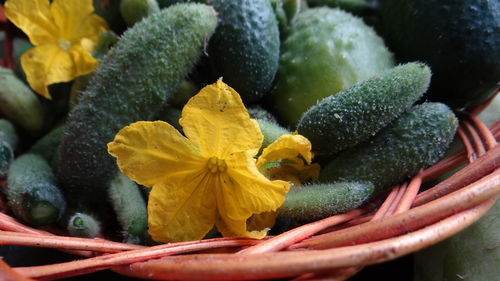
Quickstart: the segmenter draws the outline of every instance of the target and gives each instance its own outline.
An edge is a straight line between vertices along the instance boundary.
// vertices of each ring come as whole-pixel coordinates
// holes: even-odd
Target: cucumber
[[[158,12],[160,8],[156,0],[120,0],[120,12],[123,18],[128,26],[133,26],[137,22],[150,15],[153,13]]]
[[[14,152],[17,146],[18,138],[14,127],[8,120],[4,119],[0,119],[0,178],[6,178],[10,164],[14,158]]]
[[[12,70],[0,66],[0,113],[12,122],[21,128],[33,135],[38,135],[43,131],[47,118],[45,110],[41,102],[35,93],[22,81],[16,77]]]
[[[47,162],[39,155],[26,153],[14,160],[11,164],[8,172],[7,185],[7,202],[16,217],[31,225],[47,225],[56,222],[62,215],[66,207],[66,202],[62,193],[55,183],[55,179],[51,168]]]
[[[249,104],[257,102],[269,89],[277,71],[278,65],[280,42],[278,26],[272,7],[268,0],[207,0],[208,4],[213,5],[219,16],[219,23],[216,31],[209,43],[208,52],[211,63],[215,70],[217,77],[223,77],[224,81],[238,92],[245,103]]]
[[[94,238],[101,233],[101,229],[100,224],[93,216],[83,213],[78,212],[70,217],[67,227],[67,229],[70,235],[76,237],[90,238]]]
[[[275,122],[264,120],[266,119],[256,119],[259,125],[261,131],[263,135],[264,139],[263,138],[262,148],[264,148],[268,146],[281,136],[285,134],[289,134],[293,133],[284,128]]]
[[[130,123],[140,120],[151,120],[161,106],[191,69],[202,52],[204,44],[215,30],[217,20],[215,12],[211,7],[201,4],[179,4],[163,10],[150,16],[126,31],[121,38],[105,56],[93,74],[88,86],[73,109],[69,113],[63,138],[58,151],[59,158],[56,173],[58,180],[71,202],[83,206],[100,205],[106,196],[107,184],[117,169],[115,161],[107,152],[107,143],[111,141],[119,130]]]
[[[297,188],[293,188],[287,193],[285,202],[278,210],[278,215],[292,218],[295,221],[302,223],[314,221],[338,214],[344,213],[356,208],[367,202],[371,198],[374,188],[373,184],[369,182],[337,182],[339,183],[321,184],[314,184],[301,186]]]
[[[35,142],[27,152],[37,154],[44,158],[48,163],[52,163],[58,147],[62,139],[65,127],[63,124],[60,124],[52,129],[52,130],[42,137]]]
[[[452,140],[458,125],[457,119],[452,111],[445,105],[441,103],[425,103],[415,106],[399,118],[392,124],[382,130],[371,139],[341,153],[325,166],[320,173],[319,182],[351,181],[365,181],[372,182],[375,187],[375,194],[400,182],[415,174],[420,170],[432,164],[441,159]]]
[[[353,146],[373,136],[381,129],[397,118],[400,114],[407,110],[422,96],[429,86],[431,75],[430,69],[426,65],[418,63],[408,63],[394,68],[379,77],[363,82],[324,99],[304,113],[298,124],[297,131],[311,141],[313,150],[318,155],[332,155],[340,151]]]
[[[140,244],[146,237],[148,222],[147,211],[146,204],[136,183],[128,178],[119,171],[118,174],[111,180],[108,192],[111,203],[117,216],[118,221],[121,226],[124,233],[124,243]]]
[[[381,24],[381,30],[389,46],[397,55],[400,61],[413,61],[417,60],[425,62],[430,66],[434,74],[430,89],[426,95],[429,100],[442,102],[457,110],[467,108],[481,103],[494,93],[499,86],[500,78],[500,0],[446,0],[408,0],[402,1],[382,0],[380,12]]]
[[[305,10],[297,15],[289,28],[289,34],[282,46],[275,87],[266,100],[269,108],[278,118],[283,125],[295,127],[303,113],[320,100],[368,79],[394,67],[394,58],[375,31],[360,19],[342,10],[325,7],[318,7]]]
[[[307,2],[312,6],[327,6],[337,8],[339,8],[357,15],[362,15],[371,14],[375,12],[375,6],[372,1],[366,0],[308,0]]]

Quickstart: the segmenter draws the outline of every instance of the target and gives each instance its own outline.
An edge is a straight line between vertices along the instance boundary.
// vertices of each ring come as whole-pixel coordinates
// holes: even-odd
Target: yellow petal
[[[247,220],[234,220],[220,213],[220,217],[217,217],[216,223],[217,229],[221,232],[224,237],[244,237],[258,239],[264,238],[267,235],[268,229],[260,230],[262,231],[254,230],[247,230]]]
[[[32,44],[36,46],[41,44],[54,43],[57,41],[58,30],[54,23],[50,10],[48,0],[34,0],[30,1],[22,0],[8,0],[5,4],[5,13],[9,20],[26,33]],[[66,1],[72,3],[77,1]]]
[[[205,170],[206,160],[202,158],[197,150],[190,141],[183,136],[173,127],[166,122],[158,121],[150,122],[142,121],[137,122],[125,127],[119,131],[112,142],[108,143],[108,152],[112,155],[117,158],[117,163],[121,171],[127,176],[140,184],[150,187],[157,184],[165,183],[176,178],[185,178],[190,175],[195,171]]]
[[[203,173],[195,173],[178,182],[172,182],[165,184],[155,185],[150,193],[148,203],[148,230],[154,240],[161,242],[172,242],[196,240],[202,239],[212,228],[216,220],[216,205],[215,196],[210,181],[211,179]]]
[[[286,182],[282,181],[271,181],[261,174],[256,167],[253,159],[248,153],[242,152],[231,154],[226,160],[227,166],[227,173],[222,173],[219,182],[216,187],[217,204],[221,215],[235,221],[246,221],[251,215],[269,211],[273,211],[280,207],[285,199],[285,195],[291,186]]]
[[[50,6],[50,10],[55,23],[59,30],[58,37],[67,39],[74,43],[79,41],[82,38],[89,38],[95,41],[97,41],[99,33],[107,29],[107,24],[103,19],[93,13],[94,9],[92,0],[66,1],[68,0],[54,0]]]
[[[309,140],[301,135],[295,134],[286,134],[281,136],[274,142],[264,149],[262,153],[259,157],[257,162],[257,166],[259,167],[268,162],[282,160],[286,159],[294,162],[305,161],[310,164],[313,156],[311,152],[311,144]]]
[[[97,66],[98,62],[87,52],[83,48],[78,46],[74,46],[67,52],[55,45],[51,44],[45,44],[33,48],[24,53],[21,58],[21,64],[27,78],[28,82],[34,91],[49,99],[50,97],[47,86],[51,84],[70,81],[79,76],[90,72]]]
[[[198,94],[191,98],[182,111],[182,116],[180,123],[186,136],[198,146],[203,155],[210,156],[214,156],[224,160],[231,152],[248,151],[254,156],[258,151],[263,141],[263,137],[257,122],[249,117],[248,113],[238,93],[220,80],[214,84],[204,87]]]
[[[269,211],[271,212],[266,212],[259,214],[254,215],[248,220],[247,221],[247,229],[251,231],[255,231],[255,230],[259,231],[272,228],[275,224],[277,216],[277,212],[273,211]]]
[[[318,179],[320,171],[320,165],[316,163],[310,165],[298,164],[284,164],[276,168],[273,168],[266,172],[266,176],[270,179],[273,180],[277,179],[289,182],[294,186],[299,186],[304,183],[309,181],[313,181]]]

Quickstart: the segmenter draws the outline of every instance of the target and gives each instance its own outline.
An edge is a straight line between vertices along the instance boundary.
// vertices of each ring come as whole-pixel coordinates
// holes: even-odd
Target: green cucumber
[[[319,182],[351,181],[365,181],[372,182],[375,187],[375,193],[390,187],[411,176],[442,158],[453,138],[458,125],[457,119],[452,111],[445,105],[441,103],[424,103],[414,107],[400,117],[392,124],[382,130],[371,139],[341,153],[325,166],[320,173]]]
[[[219,22],[216,32],[209,42],[208,50],[209,58],[215,70],[217,77],[223,77],[224,82],[231,86],[239,93],[246,104],[255,103],[268,91],[275,76],[278,66],[280,42],[278,24],[269,0],[256,0],[252,1],[242,0],[207,0],[208,4],[213,5],[218,14]]]
[[[217,23],[215,11],[211,7],[201,4],[178,4],[150,16],[126,31],[121,38],[103,58],[78,102],[69,114],[63,139],[58,151],[59,156],[56,174],[61,186],[66,194],[71,194],[72,203],[84,206],[99,205],[106,196],[107,185],[117,169],[115,159],[108,154],[106,144],[111,141],[119,130],[130,123],[141,120],[151,120],[164,102],[176,90],[178,85],[191,69],[202,52],[205,43],[214,31]]]
[[[34,143],[28,151],[30,153],[38,154],[44,158],[48,163],[52,163],[53,160],[64,133],[65,126],[62,124],[55,127],[49,132]]]
[[[43,131],[47,118],[44,107],[34,92],[22,81],[16,77],[12,70],[0,66],[0,113],[12,122],[21,128],[33,135],[38,135]]]
[[[373,183],[368,182],[337,182],[339,183],[321,184],[314,184],[301,186],[297,188],[293,188],[287,193],[285,202],[278,210],[278,214],[281,216],[289,217],[296,221],[301,223],[314,221],[338,214],[344,213],[359,207],[370,199],[374,189]]]
[[[116,213],[118,222],[121,226],[124,233],[124,242],[126,243],[139,244],[145,240],[147,231],[148,220],[146,204],[139,189],[138,185],[120,172],[111,180],[108,192],[111,203]]]
[[[261,131],[263,135],[264,139],[263,138],[262,148],[264,148],[268,146],[281,136],[285,134],[289,134],[293,133],[276,123],[277,122],[268,121],[264,119],[256,119],[259,125]]]
[[[500,1],[496,0],[407,0],[403,1],[381,0],[380,5],[381,31],[386,39],[389,46],[397,55],[399,60],[403,62],[416,60],[425,62],[430,66],[433,72],[433,78],[429,91],[425,96],[431,101],[437,101],[445,103],[454,109],[464,109],[481,103],[498,90],[500,79]]]
[[[360,15],[371,14],[375,12],[375,6],[372,1],[366,0],[308,0],[307,2],[312,6],[327,6],[342,9],[355,14]]]
[[[83,213],[78,212],[71,216],[68,222],[67,229],[70,235],[76,237],[90,238],[94,238],[101,233],[101,229],[100,224],[93,216]]]
[[[26,153],[15,159],[11,164],[8,172],[7,185],[7,201],[15,216],[21,219],[25,222],[31,225],[47,225],[56,222],[62,215],[66,207],[66,202],[62,193],[55,183],[55,179],[51,168],[47,162],[39,155]]]
[[[120,12],[123,18],[128,26],[133,26],[137,22],[150,15],[153,13],[158,12],[160,8],[156,0],[120,0]]]
[[[17,146],[18,138],[14,127],[8,120],[4,119],[0,119],[0,178],[6,178],[10,164],[14,158],[14,152]]]
[[[383,41],[372,28],[367,25],[360,19],[342,10],[325,7],[306,9],[297,15],[289,28],[289,34],[282,46],[275,87],[266,101],[270,110],[274,112],[283,125],[295,127],[302,113],[322,99],[350,87],[355,84],[378,75],[394,66],[394,58],[385,46]]]
[[[318,155],[332,155],[340,151],[353,146],[373,136],[381,129],[397,118],[400,114],[409,109],[425,92],[429,86],[431,75],[430,69],[426,65],[418,63],[408,63],[394,68],[379,77],[365,81],[324,99],[304,113],[298,124],[297,131],[311,141],[313,150]]]

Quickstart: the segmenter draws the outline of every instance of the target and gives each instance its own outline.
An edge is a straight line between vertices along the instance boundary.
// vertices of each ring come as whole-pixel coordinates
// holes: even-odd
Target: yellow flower
[[[46,98],[50,98],[47,86],[54,83],[70,81],[77,77],[91,72],[97,67],[98,61],[92,57],[91,53],[98,39],[99,33],[107,30],[107,24],[102,18],[94,14],[92,0],[55,0],[51,2],[47,0],[8,0],[5,4],[5,13],[8,19],[25,32],[31,42],[35,47],[23,54],[21,58],[21,64],[30,85],[35,91]]]
[[[257,122],[249,117],[240,97],[234,90],[219,80],[215,84],[205,87],[187,103],[182,112],[180,123],[186,136],[181,135],[174,127],[162,121],[148,122],[137,122],[122,129],[108,146],[109,153],[117,158],[118,167],[127,176],[140,184],[152,187],[148,203],[149,232],[154,240],[166,242],[202,239],[214,226],[225,236],[239,236],[261,238],[266,235],[266,230],[248,231],[246,222],[252,215],[275,210],[282,205],[290,186],[288,182],[277,180],[271,181],[258,171],[254,157],[258,153],[263,137]]]
[[[256,164],[258,168],[264,175],[270,179],[278,179],[288,181],[295,187],[311,180],[315,180],[319,177],[320,167],[317,163],[311,164],[313,156],[311,152],[311,144],[309,140],[301,135],[297,134],[286,134],[281,136],[274,142],[264,149],[262,153],[259,157]],[[275,223],[277,213],[273,211],[252,216],[247,223],[248,230],[271,228]]]
[[[298,134],[286,134],[281,136],[274,142],[264,149],[257,162],[257,166],[262,173],[271,179],[276,179],[285,180],[291,182],[294,186],[298,186],[303,183],[309,180],[314,180],[319,177],[320,167],[318,164],[311,164],[313,156],[311,152],[311,144],[308,139]]]

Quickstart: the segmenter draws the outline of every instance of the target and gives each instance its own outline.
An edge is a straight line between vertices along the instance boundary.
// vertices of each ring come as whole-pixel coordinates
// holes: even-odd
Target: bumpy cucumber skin
[[[341,10],[323,7],[309,9],[298,14],[289,28],[289,34],[282,47],[275,88],[270,94],[267,102],[281,122],[285,125],[295,127],[303,112],[320,100],[376,75],[393,67],[394,61],[393,55],[387,50],[382,39],[376,34],[372,28],[363,23],[361,19]]]
[[[392,124],[382,130],[371,139],[341,153],[323,168],[318,181],[323,182],[348,181],[368,181],[374,184],[376,193],[397,183],[415,174],[420,170],[438,161],[445,153],[452,140],[458,125],[457,119],[452,111],[445,105],[441,103],[425,103],[415,106],[399,118]]]
[[[63,139],[59,148],[57,177],[63,188],[77,203],[85,205],[90,202],[101,202],[106,196],[105,192],[107,183],[117,169],[114,159],[107,153],[106,145],[122,127],[139,120],[150,120],[169,95],[176,90],[177,86],[191,69],[201,53],[204,43],[214,31],[217,23],[215,12],[211,7],[200,4],[179,4],[154,14],[126,31],[119,42],[107,53],[92,76],[88,86],[81,96],[79,101],[69,114]]]
[[[18,138],[14,126],[8,120],[4,119],[0,119],[0,178],[6,178],[10,164],[14,158],[14,151],[17,146]]]
[[[122,227],[125,235],[124,242],[129,243],[138,244],[143,241],[147,232],[148,218],[146,204],[136,183],[132,181],[119,172],[115,178],[110,182],[110,186],[108,191],[111,202],[117,216],[118,221]]]
[[[276,73],[278,65],[280,42],[278,24],[269,0],[208,0],[208,4],[213,5],[219,16],[219,23],[216,32],[209,42],[208,51],[210,60],[218,76],[223,78],[224,82],[234,88],[240,95],[246,104],[254,103],[262,97],[270,87]]]
[[[57,221],[66,209],[66,202],[61,191],[56,185],[52,169],[44,159],[40,155],[26,153],[13,161],[10,166],[7,181],[7,197],[9,206],[17,217],[32,225],[46,225]],[[36,214],[33,210],[42,205],[50,209],[50,212],[44,215]]]
[[[328,184],[315,184],[302,186],[291,190],[286,196],[286,201],[278,210],[278,215],[289,217],[298,222],[310,222],[330,216],[347,212],[360,206],[365,203],[370,199],[374,189],[373,183],[367,182],[339,182]]]
[[[318,155],[332,155],[340,151],[353,146],[373,136],[380,130],[398,117],[402,113],[408,109],[423,95],[429,86],[431,74],[430,70],[426,65],[418,63],[409,63],[404,65],[397,66],[378,78],[365,81],[324,99],[304,113],[299,122],[297,131],[311,141],[313,150]]]

